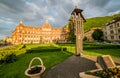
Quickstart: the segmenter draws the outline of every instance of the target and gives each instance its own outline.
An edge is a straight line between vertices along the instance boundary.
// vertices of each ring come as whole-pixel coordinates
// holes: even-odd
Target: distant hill
[[[101,27],[105,26],[105,24],[111,20],[116,17],[120,17],[120,14],[116,14],[114,15],[101,17],[97,17],[86,19],[86,23],[84,23],[84,30],[86,31],[93,27]]]

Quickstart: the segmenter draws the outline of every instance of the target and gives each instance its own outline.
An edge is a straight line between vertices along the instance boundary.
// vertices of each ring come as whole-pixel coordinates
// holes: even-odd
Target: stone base
[[[96,76],[85,74],[85,72],[80,72],[82,73],[79,73],[80,78],[101,78]]]
[[[76,54],[76,56],[82,57],[83,56],[82,52],[81,54]]]

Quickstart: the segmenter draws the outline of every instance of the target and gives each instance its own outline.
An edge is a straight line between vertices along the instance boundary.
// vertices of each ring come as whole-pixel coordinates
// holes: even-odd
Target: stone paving
[[[80,78],[79,75],[80,72],[84,72],[84,71],[97,69],[96,65],[95,67],[96,56],[90,56],[86,55],[82,57],[78,57],[77,55],[77,57],[75,55],[71,56],[71,57],[67,59],[63,62],[55,66],[48,71],[43,74],[42,77],[43,78]],[[115,63],[116,61],[119,66],[120,64],[120,59],[115,58]]]

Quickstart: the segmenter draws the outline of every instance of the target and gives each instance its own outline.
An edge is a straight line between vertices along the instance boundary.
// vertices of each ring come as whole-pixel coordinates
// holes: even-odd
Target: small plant
[[[22,47],[22,48],[26,48],[26,47],[25,43]]]
[[[88,71],[90,72],[87,71],[86,74],[88,74],[98,76],[102,78],[120,78],[120,66],[119,68],[115,67],[116,68],[110,68],[106,69],[93,72]]]

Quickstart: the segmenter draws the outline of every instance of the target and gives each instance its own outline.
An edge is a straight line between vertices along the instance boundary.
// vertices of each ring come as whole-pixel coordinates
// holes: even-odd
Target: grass
[[[83,54],[90,55],[98,56],[103,55],[110,55],[114,57],[120,58],[120,49],[95,49],[91,50],[84,50]]]
[[[88,43],[84,43],[83,46],[84,49],[83,54],[88,55],[100,56],[101,55],[112,55],[110,56],[115,57],[120,58],[120,45],[116,45],[106,44],[102,44]],[[60,45],[58,46],[67,47],[67,51],[70,52],[75,53],[75,44],[64,44],[66,45],[62,44],[58,44]]]
[[[0,77],[5,78],[29,78],[24,75],[24,71],[28,68],[29,63],[32,58],[38,56],[36,57],[41,57],[43,61],[45,66],[46,66],[46,70],[48,70],[55,65],[63,61],[72,55],[71,53],[63,52],[42,52],[38,53],[30,53],[22,54],[18,56],[18,60],[16,62],[8,64],[1,65],[0,68]],[[35,64],[39,64],[39,61],[36,60],[34,63]]]
[[[35,45],[33,44],[30,44],[26,45],[26,48],[23,48],[26,50],[31,49],[34,51],[31,53],[26,53],[22,52],[25,54],[21,54],[17,56],[17,61],[13,63],[8,64],[4,64],[0,65],[0,78],[28,78],[28,77],[24,75],[24,71],[28,68],[29,63],[32,58],[38,56],[36,57],[41,57],[43,61],[45,66],[46,66],[46,71],[47,71],[57,64],[61,63],[63,61],[75,53],[75,44],[61,44],[57,45],[55,44],[53,45],[49,44],[49,45],[44,44],[40,45],[42,44]],[[92,55],[96,56],[108,54],[114,57],[116,57],[120,58],[120,51],[119,47],[118,49],[97,49],[93,48],[95,49],[84,49],[84,50],[83,54],[88,55]],[[57,50],[53,52],[54,51],[50,51],[48,52],[47,50],[43,52],[44,51],[40,52],[39,50],[51,49],[51,48],[55,49],[53,48],[61,48],[59,47],[64,47],[62,48],[66,47],[68,52],[64,51],[57,51]],[[91,47],[98,46],[104,46],[102,47],[106,46],[105,47],[108,45],[101,45],[89,44],[85,44],[84,47],[86,46],[90,46],[88,47],[93,46]],[[21,46],[20,44],[18,47],[16,46],[11,47],[15,49],[17,48],[18,50]],[[39,64],[39,61],[35,60],[37,61],[34,61],[33,65],[35,64]],[[12,48],[9,48],[6,50],[10,49]],[[20,50],[15,51],[17,52]],[[20,51],[22,50],[21,48]]]
[[[27,53],[23,52],[23,54],[17,55],[17,61],[13,63],[8,64],[4,64],[0,65],[0,77],[5,78],[27,78],[29,77],[25,76],[24,72],[28,67],[30,60],[34,57],[41,57],[43,61],[46,68],[46,72],[48,70],[57,64],[61,63],[63,61],[72,55],[72,53],[66,52],[59,50],[59,51],[57,50],[53,52],[53,51],[50,52],[51,51],[47,52],[49,51],[44,51],[40,52],[39,50],[51,49],[52,48],[54,50],[54,47],[56,50],[57,46],[56,48],[52,45],[48,44],[36,44],[38,45],[32,44],[27,44],[25,48],[23,49],[26,50],[31,50],[29,49],[33,50],[32,53]],[[21,46],[23,45],[16,45],[18,46],[13,46],[10,48],[11,47],[4,49],[0,50],[4,52],[5,50],[7,54],[9,49],[11,50],[22,51]],[[40,64],[39,61],[36,60],[33,64],[33,65],[36,64]],[[18,49],[19,47],[20,49],[20,50]],[[10,50],[9,53],[11,52]],[[18,54],[17,52],[16,54]],[[15,49],[12,49],[13,48]]]

